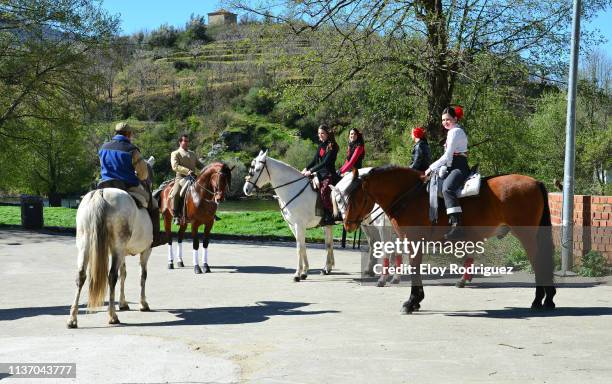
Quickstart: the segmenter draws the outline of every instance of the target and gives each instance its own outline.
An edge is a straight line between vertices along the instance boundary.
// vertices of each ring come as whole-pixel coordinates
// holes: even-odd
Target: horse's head
[[[374,200],[369,195],[367,191],[367,176],[360,177],[356,169],[353,170],[350,183],[347,188],[345,193],[346,199],[346,208],[344,214],[344,226],[347,231],[351,232],[357,229],[365,217],[369,215],[374,206]]]
[[[269,172],[267,172],[266,162],[267,156],[267,149],[264,153],[262,150],[254,160],[251,163],[248,174],[245,178],[245,183],[243,187],[243,191],[246,196],[252,195],[254,189],[258,189],[262,187],[267,183],[270,182]]]
[[[217,203],[225,200],[228,188],[231,186],[231,170],[227,164],[221,162],[217,162],[210,165],[203,170],[198,177],[198,184],[203,185],[206,193],[212,194],[213,200]]]
[[[357,184],[353,182],[353,173],[346,173],[342,178],[335,186],[330,186],[332,190],[331,194],[334,212],[334,216],[338,216],[339,213],[343,218],[347,207],[347,202],[346,197],[349,192],[353,190],[348,188],[357,186]],[[372,168],[362,168],[358,170],[359,177],[364,177],[362,176],[367,175]]]

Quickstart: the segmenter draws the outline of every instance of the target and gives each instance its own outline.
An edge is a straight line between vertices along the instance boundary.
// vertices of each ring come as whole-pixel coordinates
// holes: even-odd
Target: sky
[[[191,14],[197,14],[205,16],[209,13],[221,8],[221,2],[217,0],[103,0],[103,7],[113,14],[120,14],[122,34],[130,34],[143,30],[152,30],[165,23],[182,28],[189,19]],[[612,7],[589,23],[582,25],[582,29],[591,30],[597,27],[608,41],[600,47],[607,52],[608,56],[612,57],[612,11]]]

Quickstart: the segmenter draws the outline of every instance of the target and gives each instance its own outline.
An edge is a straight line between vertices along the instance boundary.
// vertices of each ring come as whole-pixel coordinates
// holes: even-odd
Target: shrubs
[[[607,272],[606,263],[606,258],[600,253],[596,251],[591,250],[586,254],[582,257],[580,266],[578,272],[579,275],[587,277],[598,277],[605,276]]]
[[[268,114],[273,110],[275,105],[275,101],[272,93],[269,89],[263,88],[254,87],[249,90],[248,94],[244,98],[245,110],[250,113],[255,113],[264,115]]]

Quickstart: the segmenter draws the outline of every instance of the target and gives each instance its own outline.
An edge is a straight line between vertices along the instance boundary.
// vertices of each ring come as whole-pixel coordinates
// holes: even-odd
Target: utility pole
[[[562,259],[561,274],[564,276],[571,274],[571,269],[573,265],[573,227],[574,195],[575,148],[575,118],[578,62],[579,52],[580,22],[580,18],[581,0],[573,0],[573,14],[571,48],[571,54],[568,84],[568,95],[566,129],[566,139],[564,169],[563,197],[562,216]]]

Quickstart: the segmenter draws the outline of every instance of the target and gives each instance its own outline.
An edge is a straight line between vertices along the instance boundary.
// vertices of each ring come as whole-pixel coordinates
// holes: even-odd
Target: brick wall
[[[574,209],[573,220],[574,224],[573,245],[574,263],[579,264],[582,256],[591,250],[600,251],[607,259],[609,264],[612,264],[612,196],[602,196],[574,195]],[[549,205],[551,212],[551,219],[553,226],[560,226],[562,217],[562,193],[549,193]],[[556,247],[560,246],[561,231],[557,228],[553,232],[553,237]]]

